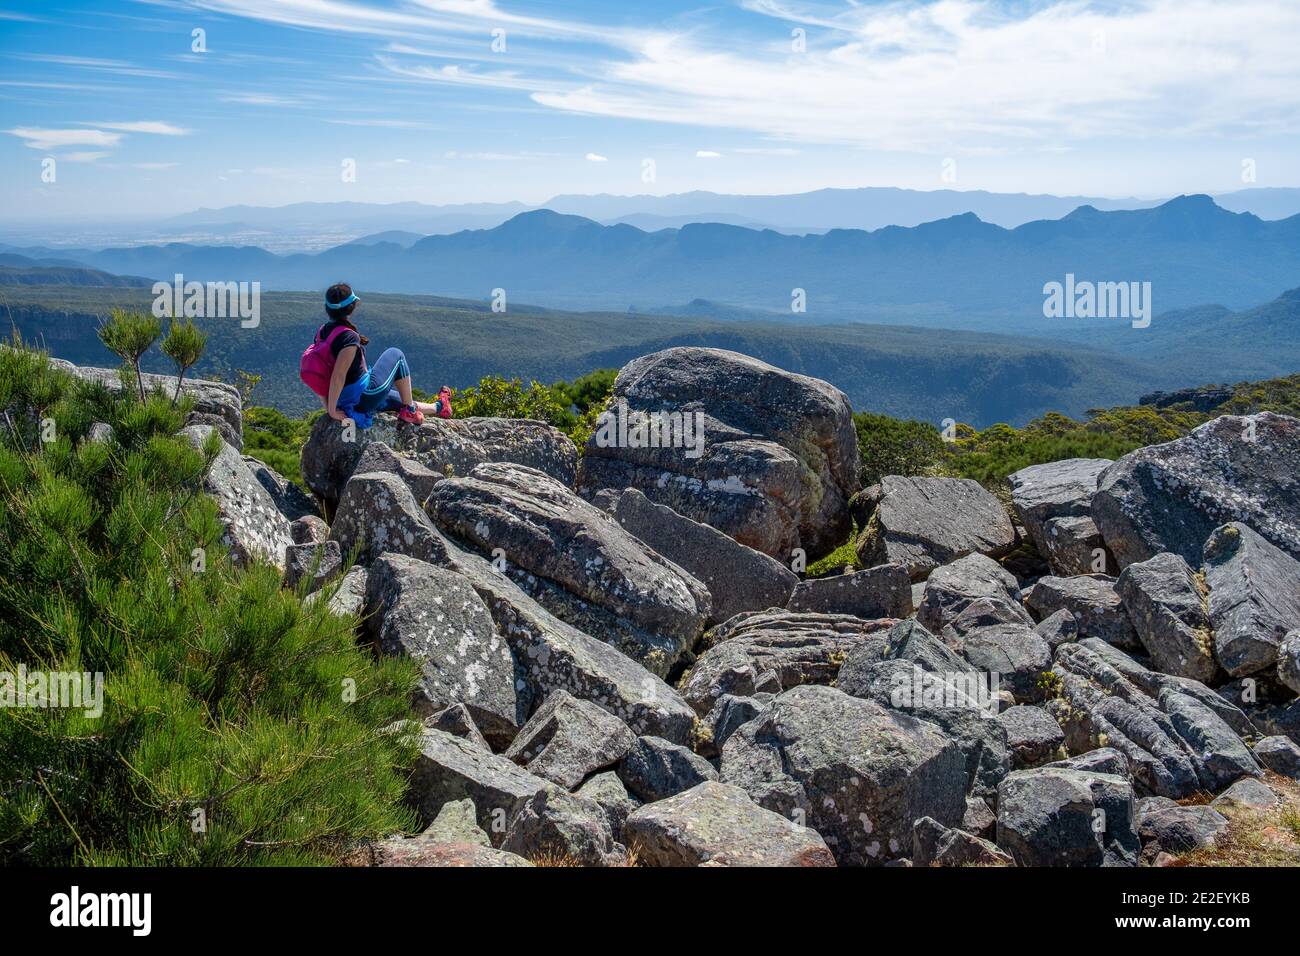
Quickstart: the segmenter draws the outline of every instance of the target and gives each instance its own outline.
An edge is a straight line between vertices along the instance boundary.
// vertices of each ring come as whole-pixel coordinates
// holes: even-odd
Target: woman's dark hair
[[[358,333],[362,346],[367,345],[369,341],[367,337],[361,334],[350,317],[358,304],[355,300],[339,309],[332,308],[330,303],[342,302],[352,296],[352,288],[346,283],[340,282],[330,287],[325,293],[326,307],[326,314],[330,321],[340,322]]]

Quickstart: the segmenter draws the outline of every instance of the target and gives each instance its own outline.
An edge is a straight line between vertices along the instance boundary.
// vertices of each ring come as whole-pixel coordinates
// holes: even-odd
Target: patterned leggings
[[[394,411],[404,407],[399,391],[393,386],[396,381],[410,377],[409,369],[403,352],[396,348],[386,349],[370,369],[368,383],[356,405],[357,409],[367,414]]]

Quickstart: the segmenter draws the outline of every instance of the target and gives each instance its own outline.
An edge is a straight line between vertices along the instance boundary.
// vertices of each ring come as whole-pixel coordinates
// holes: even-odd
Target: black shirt
[[[331,353],[336,362],[342,349],[351,346],[357,348],[345,380],[345,385],[350,385],[356,382],[366,370],[366,366],[364,348],[361,343],[359,333],[344,325],[344,330],[333,341],[330,346]],[[318,333],[321,340],[325,340],[334,330],[344,323],[329,321],[320,328]]]

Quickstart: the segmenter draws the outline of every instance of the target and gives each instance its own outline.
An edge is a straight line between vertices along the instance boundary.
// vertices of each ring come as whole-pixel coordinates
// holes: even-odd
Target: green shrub
[[[864,486],[878,483],[883,475],[899,475],[912,476],[928,474],[935,468],[943,455],[944,443],[938,431],[926,422],[896,419],[874,413],[860,412],[853,415],[862,466],[861,481]]]
[[[335,861],[357,841],[414,826],[401,801],[413,755],[410,741],[382,730],[407,714],[415,673],[408,661],[377,661],[355,641],[354,623],[281,587],[279,572],[269,567],[235,568],[223,544],[215,503],[198,489],[218,447],[212,440],[201,450],[177,434],[191,403],[156,391],[111,391],[51,368],[43,355],[17,348],[0,350],[0,653],[0,672],[90,672],[104,675],[103,715],[65,708],[0,707],[0,863],[142,865],[320,864]],[[87,440],[93,422],[111,425],[111,440]]]

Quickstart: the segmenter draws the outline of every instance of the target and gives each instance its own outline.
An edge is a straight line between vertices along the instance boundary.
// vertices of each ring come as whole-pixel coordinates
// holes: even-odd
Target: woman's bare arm
[[[347,419],[347,415],[339,411],[337,407],[337,400],[344,386],[348,372],[355,356],[356,346],[346,346],[340,350],[335,363],[330,382],[328,399],[326,403],[326,411],[331,418],[341,421]]]

